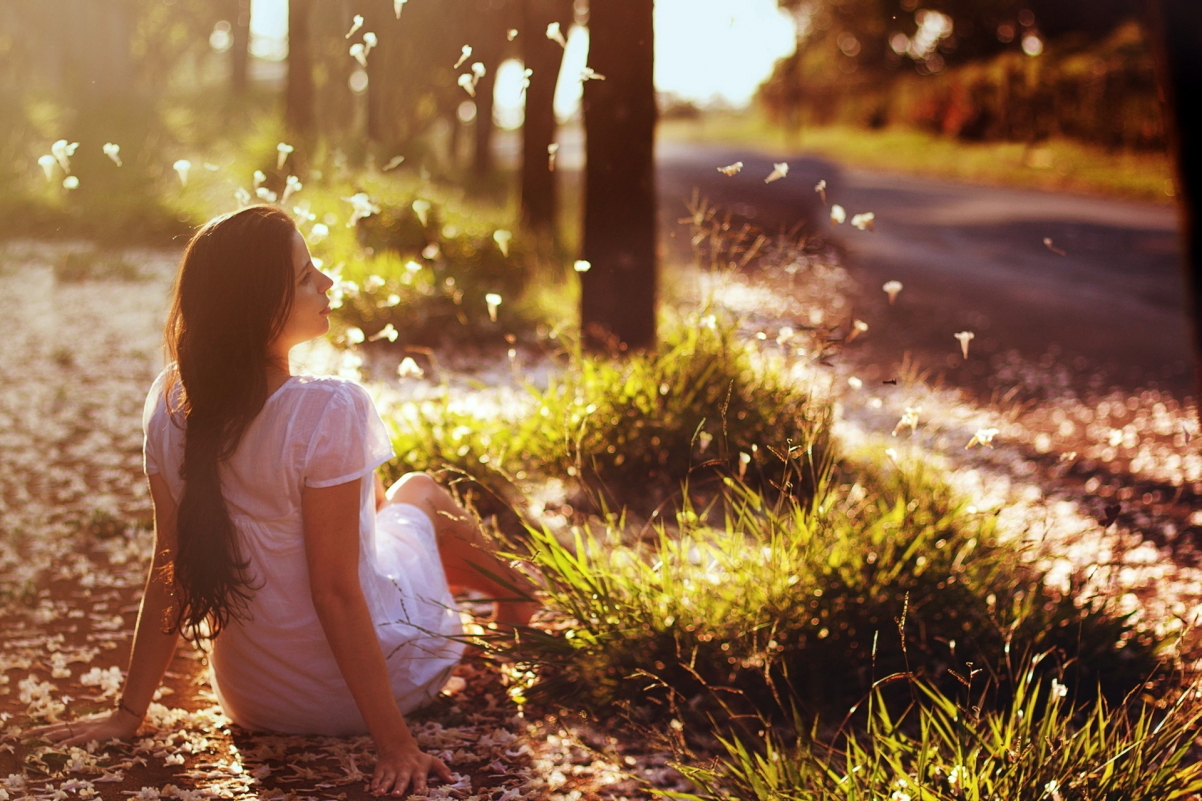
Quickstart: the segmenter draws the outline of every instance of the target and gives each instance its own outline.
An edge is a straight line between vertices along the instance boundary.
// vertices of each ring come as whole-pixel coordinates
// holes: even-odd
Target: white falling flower
[[[546,29],[546,37],[556,42],[562,47],[566,49],[567,42],[562,33],[560,22],[551,22]]]
[[[253,188],[258,189],[266,180],[266,175],[260,170],[256,170],[253,174],[253,180],[252,182]]]
[[[399,20],[401,16],[402,9],[405,4],[408,0],[393,0],[394,12],[397,20]]]
[[[821,179],[814,187],[814,191],[818,193],[824,205],[827,203],[826,195],[826,190],[827,184],[825,179]]]
[[[187,186],[189,173],[192,165],[190,161],[185,159],[178,160],[172,165],[177,174],[182,185]]]
[[[80,184],[79,178],[74,175],[70,175],[65,177],[62,183],[63,187],[69,190],[73,190],[78,188]]]
[[[414,274],[419,272],[423,269],[421,264],[419,262],[412,260],[408,260],[404,266],[407,271]]]
[[[916,431],[919,420],[919,414],[921,411],[921,407],[905,407],[903,415],[893,430],[892,435],[896,437],[900,430],[909,426],[913,435]]]
[[[69,160],[74,154],[79,145],[79,142],[71,143],[64,139],[61,139],[54,142],[51,147],[51,153],[65,172],[70,172],[70,165]]]
[[[431,202],[421,199],[417,199],[412,202],[411,207],[423,227],[426,227],[428,223],[428,215],[431,208]]]
[[[397,372],[399,377],[404,378],[412,377],[421,379],[425,373],[412,357],[406,356],[398,366]]]
[[[582,81],[595,80],[606,80],[605,76],[595,72],[592,68],[584,67],[579,74]]]
[[[1062,249],[1055,246],[1051,237],[1045,237],[1043,240],[1044,245],[1052,252],[1065,257],[1068,253]]]
[[[363,41],[365,45],[365,56],[369,54],[372,49],[378,46],[378,37],[374,32],[368,31],[363,34]]]
[[[890,280],[882,286],[883,291],[888,295],[890,306],[895,302],[897,296],[903,288],[902,282],[895,280]]]
[[[281,199],[281,204],[286,204],[291,195],[302,190],[303,185],[296,176],[290,175],[286,180],[285,190]]]
[[[218,172],[221,168],[217,165],[209,162],[205,162],[201,165],[205,171],[212,172]]]
[[[344,39],[348,39],[358,31],[361,29],[364,23],[364,19],[363,15],[353,15],[353,24],[349,31],[345,34]]]
[[[509,253],[509,245],[512,238],[512,234],[509,230],[499,229],[493,233],[493,238],[504,257],[508,257]]]
[[[899,457],[898,451],[893,448],[887,448],[885,451],[886,456],[888,456],[893,463],[898,463]]]
[[[277,152],[277,170],[282,170],[285,163],[289,155],[294,151],[294,146],[281,142],[278,143],[276,148]]]
[[[715,315],[708,315],[701,318],[699,322],[700,327],[712,330],[716,330],[717,323]]]
[[[359,220],[380,212],[380,208],[372,202],[366,193],[361,192],[349,197],[341,198],[352,205],[353,212],[347,224],[347,227],[353,227],[357,224]]]
[[[472,55],[473,50],[470,45],[463,45],[461,49],[461,54],[459,58],[453,66],[453,69],[458,69]]]
[[[486,74],[486,66],[481,62],[477,61],[472,63],[471,70],[477,81],[483,78]]]
[[[474,76],[470,73],[465,73],[460,75],[456,83],[467,92],[469,96],[474,98],[476,95],[475,87],[477,82]]]
[[[841,205],[836,204],[831,207],[830,214],[830,219],[832,224],[837,225],[844,223],[846,219],[846,213],[844,209]]]
[[[404,162],[405,158],[406,157],[398,155],[393,157],[382,169],[382,171],[389,171],[397,167]]]
[[[1055,678],[1053,678],[1051,684],[1051,695],[1055,698],[1062,698],[1067,696],[1068,690],[1066,685],[1060,682]]]
[[[703,453],[706,451],[713,440],[713,435],[702,429],[698,434],[697,438],[700,452]]]
[[[349,49],[349,55],[351,56],[365,69],[367,68],[366,49],[364,43],[358,42],[351,45]]]
[[[57,162],[53,155],[46,154],[40,157],[37,162],[42,169],[48,182],[54,178],[54,168]]]
[[[422,257],[431,260],[436,259],[440,253],[440,245],[436,242],[432,242],[422,249]]]
[[[364,289],[370,293],[385,286],[386,280],[381,276],[375,274],[368,276],[363,285]]]
[[[512,41],[516,38],[519,32],[516,28],[510,28],[507,32],[507,40]]]
[[[850,224],[862,231],[874,231],[874,220],[875,216],[873,212],[865,212],[867,213],[858,214],[852,217]]]
[[[857,377],[852,376],[847,379],[849,385],[854,389],[858,390],[863,387],[863,381]]]
[[[365,342],[365,335],[361,328],[353,326],[347,328],[345,335],[348,342],[352,344],[359,344]]]
[[[795,337],[795,332],[793,328],[789,326],[784,326],[779,329],[775,342],[782,347]]]
[[[252,197],[250,193],[242,187],[238,187],[235,191],[235,196],[240,208],[248,205],[251,203]]]
[[[976,431],[966,446],[967,450],[977,445],[993,447],[993,438],[998,434],[998,429],[994,428],[984,428]]]
[[[316,245],[325,239],[329,234],[329,227],[323,223],[317,223],[312,226],[308,240],[310,244]]]
[[[519,83],[519,96],[524,97],[530,85],[530,81],[533,74],[533,70],[529,68],[525,68],[522,73]]]
[[[752,460],[751,455],[745,452],[740,452],[738,456],[739,466],[739,475],[740,479],[744,479],[747,468]]]
[[[972,331],[962,331],[953,335],[960,343],[964,360],[968,358],[969,348],[969,342],[976,337]]]
[[[853,323],[845,342],[850,342],[857,338],[861,334],[866,332],[869,328],[868,324],[862,320],[856,319]]]
[[[786,177],[790,166],[786,163],[782,162],[783,163],[774,163],[772,172],[765,178],[764,182],[769,183]]]
[[[104,154],[108,157],[118,166],[122,166],[122,161],[120,157],[120,146],[113,143],[105,143],[102,148]]]
[[[382,339],[386,339],[390,342],[395,342],[399,336],[399,333],[392,323],[388,323],[379,331],[370,337],[368,341],[378,341]]]
[[[717,168],[717,171],[727,176],[733,176],[740,172],[744,166],[742,161],[737,161],[729,165]]]
[[[548,167],[549,171],[554,171],[555,167],[557,153],[560,147],[558,143],[553,143],[548,145],[547,149],[548,155]]]
[[[278,197],[277,193],[264,187],[260,186],[255,191],[256,196],[265,202],[270,203],[275,203]]]
[[[574,270],[579,273],[583,273],[588,272],[591,268],[591,262],[584,260],[576,260],[573,266]]]
[[[497,307],[502,303],[502,299],[500,295],[495,293],[486,293],[485,298],[490,319],[493,323],[497,321]]]

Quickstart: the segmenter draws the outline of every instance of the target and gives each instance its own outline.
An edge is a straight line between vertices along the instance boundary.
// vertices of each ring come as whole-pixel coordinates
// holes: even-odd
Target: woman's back
[[[430,520],[418,507],[394,503],[376,515],[371,474],[393,455],[387,432],[363,387],[345,379],[292,376],[272,394],[244,432],[234,453],[219,466],[223,499],[239,535],[239,547],[254,589],[246,620],[235,621],[214,640],[212,680],[224,707],[241,726],[274,731],[346,734],[366,732],[317,617],[310,592],[301,511],[303,488],[336,486],[360,478],[360,542],[346,545],[358,549],[360,582],[388,664],[393,690],[402,711],[418,706],[438,692],[460,656],[462,647],[446,638],[460,634],[459,620],[445,581]],[[169,416],[163,392],[170,365],[152,385],[144,410],[145,472],[162,474],[177,504],[183,493],[184,430],[181,411]]]

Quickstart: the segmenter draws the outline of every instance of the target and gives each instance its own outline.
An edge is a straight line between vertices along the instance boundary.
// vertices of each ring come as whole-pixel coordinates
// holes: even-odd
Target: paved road
[[[988,392],[999,361],[1012,349],[1025,358],[1068,367],[1080,392],[1091,375],[1102,371],[1110,384],[1129,390],[1155,385],[1181,396],[1193,394],[1192,364],[1180,271],[1176,213],[1174,207],[1039,191],[995,188],[848,169],[828,160],[784,154],[773,159],[726,146],[660,142],[657,154],[662,229],[674,230],[694,187],[709,199],[770,230],[787,229],[804,220],[813,233],[832,239],[845,253],[846,266],[864,289],[855,313],[870,324],[869,334],[855,342],[848,355],[867,367],[866,378],[893,375],[905,354],[954,384]],[[832,225],[813,187],[819,179],[826,179],[828,202],[843,205],[849,215],[870,211],[875,214],[875,233]],[[571,130],[560,133],[559,170],[571,174],[583,166],[582,136]],[[887,280],[900,280],[905,287],[892,308],[879,288]],[[974,331],[968,363],[960,358],[955,331]],[[791,165],[786,179],[764,184],[775,160]],[[498,149],[502,160],[517,161],[516,141],[505,141]],[[730,178],[717,172],[716,167],[743,160],[744,171]],[[1045,238],[1064,256],[1047,248]]]
[[[954,383],[979,387],[997,368],[990,360],[1014,349],[1028,359],[1062,363],[1082,377],[1103,369],[1111,384],[1128,389],[1154,384],[1180,395],[1192,394],[1192,369],[1178,256],[1177,221],[1173,207],[1037,191],[993,188],[845,169],[829,161],[810,158],[778,158],[791,164],[788,177],[765,186],[763,179],[772,169],[771,159],[724,147],[662,143],[659,152],[659,184],[666,225],[676,218],[692,188],[772,230],[807,219],[815,233],[830,237],[844,249],[848,268],[864,289],[856,313],[871,325],[853,357],[889,374],[907,353]],[[845,207],[848,215],[870,211],[875,214],[875,234],[832,224],[812,188],[821,177],[827,181],[827,200]],[[906,287],[891,308],[879,286],[894,278]],[[962,361],[954,332],[973,330],[969,363]],[[741,174],[727,179],[714,168],[740,160],[746,164]],[[1045,238],[1064,256],[1047,248]]]

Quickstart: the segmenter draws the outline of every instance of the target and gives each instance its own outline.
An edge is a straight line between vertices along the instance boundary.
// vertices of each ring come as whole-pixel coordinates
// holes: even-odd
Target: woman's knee
[[[439,489],[437,482],[425,472],[411,472],[402,476],[385,491],[386,503],[407,503],[424,507],[431,505]]]

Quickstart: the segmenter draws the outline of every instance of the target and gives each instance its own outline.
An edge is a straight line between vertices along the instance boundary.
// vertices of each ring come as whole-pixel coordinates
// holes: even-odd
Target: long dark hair
[[[165,578],[174,584],[175,605],[166,624],[197,641],[207,621],[209,636],[215,636],[233,619],[243,619],[253,589],[220,486],[218,464],[233,454],[245,429],[261,410],[267,398],[268,344],[282,331],[294,298],[293,235],[297,229],[288,214],[272,206],[252,206],[214,219],[200,229],[188,244],[175,284],[171,309],[165,327],[165,348],[178,367],[168,378],[165,391],[173,420],[181,411],[186,425],[182,477],[185,482],[176,523],[178,546]],[[173,389],[177,378],[182,387],[177,408],[171,410]]]

